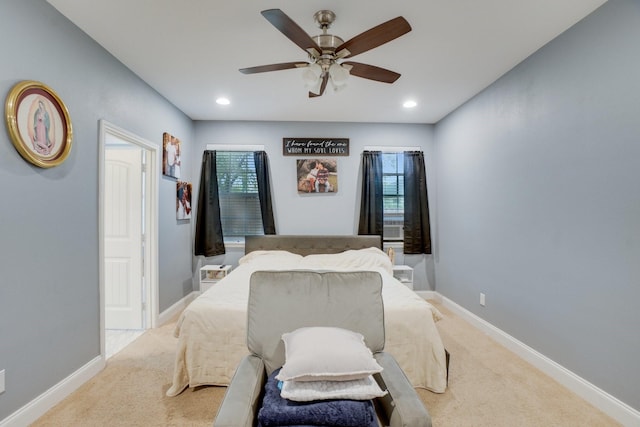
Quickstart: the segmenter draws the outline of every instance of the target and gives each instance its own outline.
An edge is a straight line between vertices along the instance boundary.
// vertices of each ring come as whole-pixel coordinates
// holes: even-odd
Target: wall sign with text
[[[335,156],[349,156],[349,138],[283,138],[283,155],[287,156],[290,155],[312,155]]]

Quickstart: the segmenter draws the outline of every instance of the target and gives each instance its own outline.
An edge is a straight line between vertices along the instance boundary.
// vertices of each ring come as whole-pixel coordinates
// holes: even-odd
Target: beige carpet
[[[517,427],[564,426],[618,426],[616,422],[474,328],[441,306],[437,305],[446,318],[437,323],[445,345],[451,354],[449,389],[443,394],[436,394],[423,390],[418,391],[432,416],[433,425],[437,427],[472,427],[494,426]],[[224,394],[225,387],[202,387],[195,390],[187,390],[177,397],[169,398],[164,395],[171,382],[176,339],[171,336],[175,323],[171,322],[157,329],[148,331],[122,351],[110,359],[103,371],[35,422],[33,427],[52,426],[70,427],[81,426],[190,426],[211,426],[218,406]]]

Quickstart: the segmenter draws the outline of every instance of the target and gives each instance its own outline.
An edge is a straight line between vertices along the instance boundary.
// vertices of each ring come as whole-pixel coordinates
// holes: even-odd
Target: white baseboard
[[[447,308],[470,323],[475,327],[484,332],[496,341],[557,381],[582,398],[625,426],[640,426],[640,411],[633,408],[572,372],[496,327],[447,298],[436,292],[437,296],[433,299],[438,300]]]
[[[426,290],[428,291],[420,290],[415,290],[414,292],[419,296],[424,299],[427,300],[434,300],[438,302],[441,302],[441,298],[440,294],[435,291]]]
[[[105,360],[102,356],[98,356],[66,378],[3,420],[0,420],[0,427],[22,427],[31,424],[43,415],[49,410],[101,371],[105,366]]]
[[[162,312],[158,317],[157,326],[161,326],[171,320],[176,315],[185,309],[200,293],[194,291],[189,294],[180,300],[175,303],[167,309]]]

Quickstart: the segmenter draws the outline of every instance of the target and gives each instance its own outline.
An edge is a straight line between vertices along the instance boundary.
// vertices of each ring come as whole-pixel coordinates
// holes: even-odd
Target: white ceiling
[[[353,122],[435,123],[545,44],[601,5],[605,0],[326,0],[237,0],[46,0],[193,120],[343,121]],[[324,9],[335,11],[337,18],[329,32],[347,40],[395,16],[405,16],[413,30],[397,39],[357,56],[352,60],[393,70],[403,75],[390,85],[351,76],[346,89],[335,93],[328,87],[324,97],[309,99],[301,77],[302,71],[296,69],[249,75],[240,74],[239,68],[276,63],[306,60],[306,54],[265,19],[259,11],[274,8],[281,9],[311,36],[320,33],[313,20],[314,12]],[[400,105],[407,98],[413,98],[419,105],[410,111]],[[227,96],[232,103],[224,107],[214,103],[218,96]]]

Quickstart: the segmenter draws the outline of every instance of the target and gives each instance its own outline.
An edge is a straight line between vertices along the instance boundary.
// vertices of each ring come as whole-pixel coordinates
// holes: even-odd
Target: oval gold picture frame
[[[55,92],[50,87],[40,82],[28,80],[17,83],[8,94],[5,105],[5,114],[8,130],[14,146],[24,159],[41,168],[49,168],[59,165],[66,159],[70,152],[72,144],[72,126],[67,108]]]

